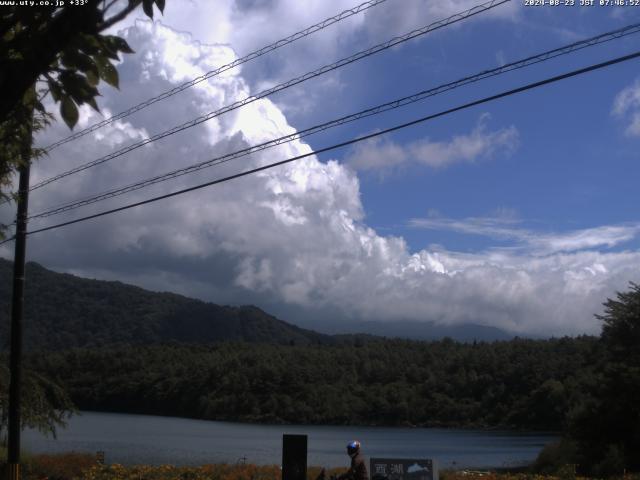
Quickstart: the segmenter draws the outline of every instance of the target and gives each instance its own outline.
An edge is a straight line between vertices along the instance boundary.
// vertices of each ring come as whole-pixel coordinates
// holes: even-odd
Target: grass
[[[180,467],[169,465],[157,466],[139,465],[135,466],[109,465],[98,465],[94,455],[78,453],[66,453],[53,455],[28,455],[24,457],[22,475],[23,480],[281,480],[281,469],[278,465],[262,466],[247,464],[217,464],[194,467]],[[562,472],[556,476],[539,475],[525,472],[478,472],[445,470],[440,472],[440,480],[588,480],[573,475],[572,471]],[[307,480],[315,480],[321,471],[320,467],[308,467]],[[327,469],[327,477],[344,472],[346,468]],[[640,474],[625,475],[624,480],[640,480]],[[0,446],[0,464],[4,463],[7,454]]]

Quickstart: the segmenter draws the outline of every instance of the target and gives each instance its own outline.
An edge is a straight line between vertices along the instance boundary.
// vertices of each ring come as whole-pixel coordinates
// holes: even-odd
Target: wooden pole
[[[20,444],[21,422],[22,347],[23,339],[23,318],[26,248],[26,239],[28,208],[29,185],[32,135],[32,111],[27,124],[22,155],[22,164],[19,168],[19,184],[17,206],[13,278],[13,291],[11,311],[10,379],[9,394],[8,441],[7,469],[6,474],[8,480],[20,480]]]

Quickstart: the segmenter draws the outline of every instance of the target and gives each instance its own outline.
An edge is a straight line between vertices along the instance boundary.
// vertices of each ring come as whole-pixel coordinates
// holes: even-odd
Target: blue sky
[[[467,162],[434,169],[415,164],[367,169],[358,175],[368,224],[380,231],[404,237],[414,251],[435,243],[466,252],[513,245],[513,239],[495,238],[434,228],[416,228],[412,219],[431,217],[461,220],[506,214],[523,228],[540,233],[561,233],[607,225],[637,222],[638,136],[625,134],[632,117],[613,113],[614,101],[619,92],[640,76],[637,62],[630,62],[461,112],[384,137],[383,141],[401,145],[424,139],[442,143],[469,133],[481,123],[489,132],[511,127],[517,131],[517,139],[507,152],[498,150]],[[290,122],[298,129],[431,87],[637,22],[640,18],[640,9],[632,7],[525,7],[522,3],[497,8],[511,8],[514,14],[497,20],[474,18],[453,27],[443,29],[347,67],[335,75],[333,88],[327,88],[322,79],[311,81],[306,89],[324,89],[322,108],[313,107],[300,112],[287,104],[295,102],[298,94],[278,94],[273,100],[282,105]],[[633,35],[459,89],[382,116],[368,119],[308,140],[315,149],[386,127],[554,75],[633,52],[638,39]],[[264,62],[276,82],[282,80],[273,64],[286,63],[287,50]],[[264,70],[257,61],[248,72],[262,83]],[[354,149],[324,155],[320,157],[348,160]],[[371,38],[362,34],[349,48],[370,46]],[[638,248],[638,238],[609,247],[613,249]],[[384,8],[399,8],[388,3]]]
[[[640,173],[640,61],[636,60],[453,114],[379,138],[165,202],[30,237],[29,257],[51,268],[93,278],[114,279],[221,303],[258,305],[288,321],[304,323],[320,330],[326,320],[430,321],[453,325],[471,323],[499,327],[524,336],[598,333],[601,302],[640,278],[640,199],[636,187]],[[35,192],[30,206],[34,212],[257,143],[639,21],[640,7],[527,7],[516,0],[305,83]],[[365,12],[210,80],[57,150],[34,168],[34,183],[369,47],[474,6],[472,1],[389,0]],[[133,16],[116,28],[137,52],[122,59],[120,91],[102,86],[101,110],[107,117],[356,4],[346,0],[332,2],[287,0],[206,2],[173,0],[157,24]],[[639,39],[634,35],[451,91],[418,103],[226,164],[50,219],[32,221],[34,228],[92,213],[317,149],[554,75],[633,52]],[[69,133],[59,121],[36,140],[45,146]],[[104,118],[87,108],[81,111],[80,129]]]
[[[426,137],[433,141],[449,141],[454,136],[471,132],[485,115],[486,129],[491,130],[514,126],[518,133],[517,147],[508,153],[499,151],[475,161],[434,169],[413,165],[398,169],[375,169],[359,175],[368,223],[383,231],[403,236],[415,251],[435,242],[455,250],[474,251],[514,243],[477,235],[411,227],[411,219],[431,216],[462,220],[472,217],[488,217],[506,213],[528,229],[543,233],[559,233],[605,225],[637,222],[639,198],[637,186],[640,170],[637,151],[639,138],[625,134],[630,118],[611,113],[616,95],[640,75],[637,61],[592,73],[447,116],[396,134],[390,134],[384,139],[401,145]],[[522,12],[526,19],[518,23],[473,21],[452,31],[442,31],[358,65],[342,77],[345,92],[334,106],[346,112],[370,105],[376,99],[389,99],[460,78],[473,73],[591,36],[638,21],[639,14],[614,19],[605,8],[548,8]],[[635,51],[637,38],[631,36],[476,84],[363,123],[311,142],[314,147],[381,128],[567,71]],[[638,238],[634,239],[613,248],[638,248]],[[294,124],[304,127],[306,118]],[[340,154],[342,159],[348,158],[348,151]],[[366,80],[375,74],[375,83]]]

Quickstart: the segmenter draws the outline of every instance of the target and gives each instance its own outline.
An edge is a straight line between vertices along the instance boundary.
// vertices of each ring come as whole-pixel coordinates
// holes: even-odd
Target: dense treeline
[[[80,409],[183,416],[210,419],[281,423],[404,425],[485,427],[511,427],[561,431],[568,410],[580,395],[581,384],[589,380],[589,365],[602,354],[598,341],[593,336],[550,340],[515,340],[508,342],[462,344],[447,340],[436,342],[417,342],[398,340],[356,340],[352,344],[315,346],[280,346],[239,343],[208,346],[175,345],[68,351],[30,357],[32,367],[67,386],[69,393]]]

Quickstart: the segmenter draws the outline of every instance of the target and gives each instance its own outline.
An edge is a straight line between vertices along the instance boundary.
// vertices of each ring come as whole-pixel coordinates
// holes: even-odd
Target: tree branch
[[[108,5],[104,5],[106,4],[106,0],[103,0],[103,13],[105,13],[106,14],[109,9],[115,4],[119,1],[117,0],[111,0]]]
[[[98,32],[102,32],[125,18],[129,14],[139,6],[142,2],[142,0],[133,0],[125,9],[106,20],[102,23],[98,25]]]

